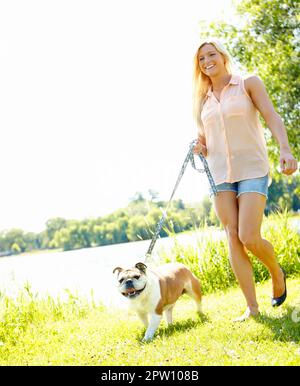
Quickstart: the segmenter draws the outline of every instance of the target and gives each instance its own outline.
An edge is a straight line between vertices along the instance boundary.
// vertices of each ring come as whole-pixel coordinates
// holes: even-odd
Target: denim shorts
[[[238,198],[241,194],[245,193],[254,192],[261,194],[267,197],[268,199],[268,173],[267,175],[263,177],[243,180],[232,183],[228,183],[226,182],[215,186],[218,192],[227,191],[232,191],[236,193]],[[209,191],[210,193],[210,198],[213,194],[212,190],[210,187]]]

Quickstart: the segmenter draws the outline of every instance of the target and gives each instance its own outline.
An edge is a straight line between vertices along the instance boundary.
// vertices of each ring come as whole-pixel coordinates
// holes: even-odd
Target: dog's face
[[[119,284],[118,285],[120,293],[124,296],[129,299],[133,299],[137,297],[142,293],[145,288],[147,283],[146,270],[146,265],[142,263],[138,263],[132,268],[128,269],[124,269],[120,267],[116,267],[113,271],[113,273],[118,272],[117,279]]]

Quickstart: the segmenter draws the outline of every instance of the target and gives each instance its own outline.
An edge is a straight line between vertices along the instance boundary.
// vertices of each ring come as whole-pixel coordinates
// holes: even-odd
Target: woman
[[[262,81],[256,76],[242,77],[231,72],[230,55],[217,39],[208,39],[199,46],[194,59],[194,112],[199,130],[198,140],[193,153],[202,153],[206,158],[216,185],[218,193],[214,198],[214,207],[217,215],[225,229],[229,247],[230,263],[247,302],[247,308],[244,314],[235,320],[240,321],[259,314],[251,263],[247,251],[247,249],[260,259],[270,272],[273,287],[272,306],[278,306],[283,303],[286,297],[285,273],[277,262],[272,244],[261,237],[260,230],[267,197],[269,169],[267,150],[262,127],[259,120],[259,111],[280,146],[280,162],[282,173],[290,176],[297,168],[297,162],[291,153],[284,124],[272,105]]]

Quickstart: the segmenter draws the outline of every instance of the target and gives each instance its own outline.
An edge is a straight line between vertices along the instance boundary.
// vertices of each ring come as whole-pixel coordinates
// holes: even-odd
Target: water
[[[118,292],[116,285],[117,281],[112,272],[115,267],[130,267],[145,259],[145,254],[150,244],[150,240],[134,242],[62,252],[30,254],[0,258],[0,291],[15,297],[27,282],[33,293],[42,296],[50,295],[54,297],[67,298],[69,292],[98,300],[109,306],[113,304],[122,305],[125,300]],[[174,238],[165,238],[157,240],[153,252],[153,263],[158,262],[162,251],[166,252],[172,248],[176,239],[182,244],[197,247],[197,239],[200,243],[205,234],[178,235]],[[215,232],[213,237],[222,237],[224,232]]]

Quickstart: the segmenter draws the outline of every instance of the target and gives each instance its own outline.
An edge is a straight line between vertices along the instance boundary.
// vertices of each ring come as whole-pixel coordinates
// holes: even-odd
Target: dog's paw
[[[150,342],[153,338],[154,335],[153,334],[149,335],[151,334],[145,334],[145,335],[142,340],[142,342]]]

